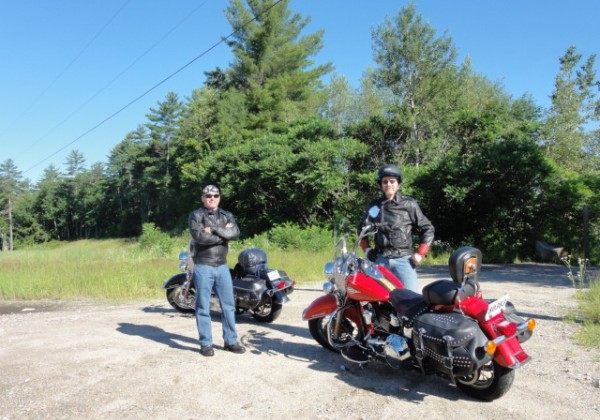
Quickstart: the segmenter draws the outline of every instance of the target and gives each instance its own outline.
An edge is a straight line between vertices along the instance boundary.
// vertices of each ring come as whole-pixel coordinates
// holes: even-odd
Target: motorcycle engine
[[[396,369],[400,368],[403,361],[410,357],[409,345],[408,344],[408,339],[402,336],[392,334],[387,337],[385,342],[384,347],[385,360],[391,367]]]
[[[373,305],[372,307],[376,315],[376,320],[377,328],[386,331],[390,333],[398,333],[402,334],[401,322],[396,313],[395,309],[387,302]]]

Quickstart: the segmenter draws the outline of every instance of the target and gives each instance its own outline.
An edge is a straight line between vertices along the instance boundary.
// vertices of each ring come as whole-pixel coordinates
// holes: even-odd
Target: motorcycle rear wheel
[[[493,360],[480,368],[473,376],[466,378],[457,378],[456,385],[460,389],[466,394],[474,398],[485,401],[492,401],[501,397],[510,389],[514,380],[515,372],[514,370],[500,365]]]
[[[190,287],[188,291],[187,298],[183,295],[184,290],[181,284],[166,291],[166,296],[169,303],[173,308],[182,313],[195,313],[195,307],[196,295],[194,287]]]
[[[278,318],[281,313],[282,309],[282,304],[274,301],[270,296],[266,302],[259,306],[253,309],[252,314],[253,318],[260,322],[266,323],[270,323],[274,321]]]

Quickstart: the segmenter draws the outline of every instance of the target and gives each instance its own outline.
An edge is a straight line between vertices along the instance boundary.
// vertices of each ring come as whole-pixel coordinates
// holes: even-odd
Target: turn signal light
[[[536,328],[537,324],[536,320],[532,318],[533,319],[529,319],[527,323],[527,327],[529,331],[533,331]]]
[[[486,352],[491,355],[494,355],[497,347],[497,344],[493,341],[488,341],[488,342],[485,347]]]
[[[464,271],[465,275],[470,274],[476,271],[477,269],[477,259],[476,257],[472,257],[465,261],[464,266]]]

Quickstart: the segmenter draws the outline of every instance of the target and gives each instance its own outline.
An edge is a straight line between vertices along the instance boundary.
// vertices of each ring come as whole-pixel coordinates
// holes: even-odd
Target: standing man
[[[197,295],[195,313],[202,356],[214,356],[210,310],[210,300],[213,287],[220,303],[224,345],[224,349],[236,353],[244,353],[246,348],[239,344],[235,323],[235,306],[232,280],[226,259],[228,252],[228,241],[238,239],[240,232],[236,222],[232,214],[219,208],[220,196],[219,188],[213,185],[207,185],[202,191],[202,198],[203,206],[189,214],[189,225],[190,233],[195,243],[193,248],[194,272],[193,279]]]
[[[423,213],[415,199],[400,194],[402,182],[402,175],[399,167],[390,163],[381,167],[376,176],[377,183],[383,192],[382,196],[371,201],[359,224],[359,231],[363,228],[369,218],[368,209],[376,205],[380,210],[379,214],[374,222],[383,224],[375,235],[375,249],[369,249],[369,241],[366,237],[361,243],[361,247],[367,256],[377,264],[383,265],[390,269],[402,282],[405,288],[420,293],[417,277],[416,267],[427,254],[434,239],[434,227],[427,217]],[[416,252],[412,250],[413,245],[412,236],[414,232],[420,236],[420,244]]]

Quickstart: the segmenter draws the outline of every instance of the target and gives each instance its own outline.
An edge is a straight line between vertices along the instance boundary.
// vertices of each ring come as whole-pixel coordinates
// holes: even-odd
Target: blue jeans
[[[238,338],[235,325],[235,305],[233,293],[233,287],[231,275],[227,265],[213,266],[207,265],[195,264],[193,279],[197,294],[195,313],[200,345],[204,346],[213,344],[210,310],[210,301],[213,288],[218,298],[221,309],[221,318],[223,333],[223,338],[225,345],[235,344]]]
[[[418,282],[417,276],[416,267],[411,260],[411,255],[398,258],[389,258],[381,256],[377,257],[375,263],[384,266],[400,279],[406,289],[408,289],[418,293],[421,293]]]

